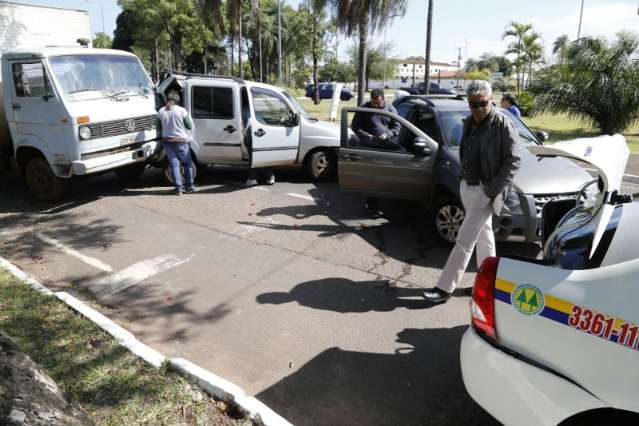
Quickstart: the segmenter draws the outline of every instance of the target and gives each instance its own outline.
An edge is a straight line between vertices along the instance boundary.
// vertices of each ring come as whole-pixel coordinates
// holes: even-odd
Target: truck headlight
[[[86,140],[90,138],[91,136],[91,132],[90,128],[86,126],[83,126],[79,128],[79,135],[81,139]]]

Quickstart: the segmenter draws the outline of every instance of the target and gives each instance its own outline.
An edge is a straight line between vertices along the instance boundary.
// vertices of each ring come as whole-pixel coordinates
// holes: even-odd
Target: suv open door
[[[382,198],[397,198],[422,200],[427,197],[439,145],[427,135],[411,123],[398,115],[380,110],[365,108],[343,108],[341,114],[341,126],[340,149],[338,163],[340,188],[347,192]],[[358,114],[376,114],[389,117],[400,124],[401,130],[395,143],[375,144],[368,143],[353,132],[350,127],[351,113]]]

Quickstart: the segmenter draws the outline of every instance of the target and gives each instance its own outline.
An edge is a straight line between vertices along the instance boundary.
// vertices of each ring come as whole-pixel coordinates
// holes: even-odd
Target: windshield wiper
[[[110,94],[105,91],[100,92],[105,96],[117,102],[121,102],[130,100],[126,97],[118,97],[126,93],[128,92],[126,91],[121,91],[111,94]]]
[[[85,89],[80,89],[67,92],[67,94],[73,94],[83,92],[96,91],[93,89],[83,88]]]

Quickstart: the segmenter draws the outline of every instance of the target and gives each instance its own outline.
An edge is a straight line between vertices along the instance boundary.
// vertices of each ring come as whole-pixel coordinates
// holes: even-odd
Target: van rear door
[[[252,108],[251,120],[247,128],[250,133],[252,159],[251,164],[253,168],[293,164],[297,160],[300,137],[300,123],[299,116],[279,93],[271,90],[259,87],[251,87],[250,93]]]

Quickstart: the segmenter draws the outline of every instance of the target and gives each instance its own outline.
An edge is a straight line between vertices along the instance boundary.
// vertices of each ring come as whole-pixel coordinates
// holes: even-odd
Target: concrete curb
[[[293,426],[289,422],[254,397],[248,396],[242,388],[185,359],[179,358],[168,358],[155,350],[136,339],[134,335],[111,320],[66,292],[54,292],[29,276],[4,258],[0,257],[0,267],[6,270],[16,278],[30,286],[35,290],[46,295],[53,296],[84,316],[116,339],[122,345],[154,367],[159,368],[165,360],[181,374],[192,379],[211,395],[223,401],[235,403],[249,415],[249,417],[267,426]]]

